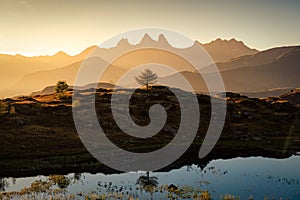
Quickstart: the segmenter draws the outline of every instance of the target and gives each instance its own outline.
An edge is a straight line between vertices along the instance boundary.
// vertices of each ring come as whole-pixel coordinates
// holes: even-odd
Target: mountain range
[[[292,46],[290,47],[279,47],[256,53],[257,54],[243,56],[232,59],[226,62],[217,62],[216,64],[222,76],[225,86],[226,91],[232,91],[241,93],[260,92],[277,88],[286,88],[290,89],[300,87],[300,81],[299,77],[300,71],[300,46]],[[206,92],[207,90],[200,76],[196,72],[184,71],[181,74],[189,80],[192,84],[197,86],[196,91]],[[179,74],[174,74],[169,76],[160,78],[162,82],[169,82],[173,85],[178,86],[175,80],[179,79]],[[204,69],[200,71],[209,73],[209,70]],[[210,65],[205,68],[209,69]]]
[[[300,82],[298,77],[300,70],[300,47],[296,46],[272,48],[261,52],[248,47],[242,42],[234,39],[228,40],[217,39],[209,43],[205,44],[195,41],[193,45],[187,48],[181,49],[171,46],[165,36],[160,34],[157,41],[153,39],[146,33],[139,44],[134,45],[129,43],[127,39],[120,40],[116,46],[108,49],[95,46],[91,46],[79,54],[74,56],[70,56],[63,52],[59,52],[52,56],[45,56],[27,57],[20,55],[0,55],[0,63],[1,69],[5,69],[5,73],[0,73],[0,82],[3,87],[0,91],[0,97],[6,97],[18,95],[26,95],[30,93],[55,84],[59,80],[66,80],[70,85],[74,84],[75,77],[79,68],[83,62],[90,62],[94,67],[107,65],[107,62],[120,53],[148,44],[169,49],[173,52],[184,52],[199,59],[197,50],[199,46],[205,49],[219,69],[224,81],[225,87],[227,91],[241,92],[250,92],[269,90],[276,88],[293,88],[300,87]],[[199,92],[205,92],[207,89],[201,77],[194,70],[189,70],[188,63],[182,59],[173,56],[163,51],[146,49],[146,50],[136,51],[121,58],[112,63],[110,68],[106,72],[106,79],[100,81],[113,84],[127,71],[135,65],[151,62],[163,63],[175,68],[177,72],[172,74],[163,73],[159,75],[159,81],[171,83],[173,87],[181,87],[177,81],[179,73],[187,78],[192,84],[196,86],[195,90]],[[85,58],[93,51],[102,56],[95,58]],[[211,73],[207,70],[212,63],[207,63],[207,66],[201,66],[203,73]]]

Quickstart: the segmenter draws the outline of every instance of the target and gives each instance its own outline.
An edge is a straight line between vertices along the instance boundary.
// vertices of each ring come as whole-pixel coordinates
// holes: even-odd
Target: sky
[[[89,46],[98,45],[115,35],[135,29],[146,27],[153,27],[164,28],[176,31],[202,43],[207,43],[218,38],[227,39],[235,38],[242,41],[249,47],[263,50],[278,46],[295,45],[300,45],[300,0],[250,0],[222,0],[216,1],[188,0],[184,1],[176,0],[118,0],[4,0],[0,0],[0,53],[19,54],[30,56],[39,55],[52,55],[59,51],[63,51],[71,55],[77,54]]]

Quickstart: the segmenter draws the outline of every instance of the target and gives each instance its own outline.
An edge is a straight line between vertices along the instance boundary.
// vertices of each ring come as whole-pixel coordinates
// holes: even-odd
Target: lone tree
[[[56,86],[55,90],[58,95],[58,96],[60,99],[65,97],[65,93],[68,89],[69,86],[68,85],[66,82],[67,81],[58,81],[56,85]]]
[[[157,74],[153,72],[149,69],[145,69],[145,70],[141,72],[141,74],[137,77],[135,77],[136,81],[141,85],[146,85],[147,92],[149,89],[149,84],[153,84],[157,82],[157,78],[158,78]]]

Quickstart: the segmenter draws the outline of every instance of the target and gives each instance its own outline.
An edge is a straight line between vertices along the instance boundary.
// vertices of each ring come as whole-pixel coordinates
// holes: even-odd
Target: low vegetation
[[[8,106],[6,102],[2,100],[0,102],[0,114],[4,114],[8,112]]]
[[[72,116],[72,106],[84,106],[79,100],[75,103],[71,101],[72,91],[64,91],[66,99],[62,100],[56,98],[56,94],[18,97],[11,99],[5,99],[1,101],[1,105],[14,107],[15,113],[11,114],[5,111],[0,115],[0,139],[1,143],[0,160],[0,176],[21,176],[56,173],[80,172],[85,171],[94,172],[101,171],[110,173],[115,171],[102,165],[89,154],[81,142],[75,128]],[[197,95],[201,112],[198,133],[193,143],[187,152],[178,160],[172,164],[172,168],[193,163],[200,163],[205,165],[210,159],[231,158],[239,156],[262,156],[279,158],[288,157],[300,151],[300,133],[299,108],[280,98],[270,98],[262,99],[250,98],[232,93],[227,93],[227,104],[228,110],[225,125],[220,139],[214,149],[205,159],[199,160],[198,153],[210,121],[210,98],[202,94]],[[129,94],[127,89],[121,89],[114,91],[106,89],[97,89],[96,98],[96,109],[99,121],[108,138],[120,147],[135,152],[148,152],[161,148],[172,140],[180,123],[180,107],[173,93],[166,88],[159,86],[154,86],[148,92],[144,90],[136,90],[130,101],[130,110],[133,120],[140,125],[145,125],[149,123],[149,109],[152,104],[159,103],[165,107],[168,117],[164,128],[156,135],[150,138],[142,139],[132,137],[121,132],[112,118],[110,107],[110,99],[113,92],[121,96]],[[86,98],[92,98],[93,94],[88,90],[82,92]],[[169,166],[161,170],[169,170]]]

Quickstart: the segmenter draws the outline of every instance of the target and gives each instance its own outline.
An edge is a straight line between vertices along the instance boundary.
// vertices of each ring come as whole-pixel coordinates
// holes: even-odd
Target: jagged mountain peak
[[[124,38],[122,38],[117,44],[117,46],[126,46],[130,45],[130,42],[129,44],[128,39]]]
[[[153,39],[151,37],[148,33],[145,33],[141,40],[139,44],[145,44],[149,43],[158,42]]]
[[[235,58],[246,55],[252,55],[258,53],[259,51],[255,49],[252,49],[247,46],[241,41],[239,41],[234,38],[233,38],[229,40],[218,38],[209,43],[203,44],[203,46],[208,52],[211,55],[215,62],[224,62],[229,60]]]
[[[221,44],[223,45],[230,44],[228,45],[232,44],[230,45],[237,44],[246,46],[243,42],[238,40],[234,38],[228,39],[230,40],[218,38],[210,42],[205,44],[205,45],[212,44],[218,45]]]
[[[164,35],[165,34],[159,34],[158,41],[159,45],[160,44],[166,45],[165,44],[169,45],[169,43],[167,39]]]

